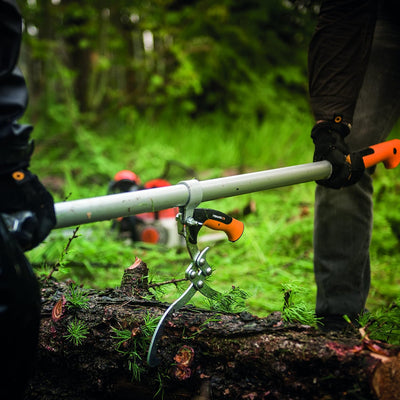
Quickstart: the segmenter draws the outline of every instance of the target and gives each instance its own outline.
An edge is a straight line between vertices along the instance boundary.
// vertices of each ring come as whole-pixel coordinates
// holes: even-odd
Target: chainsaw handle
[[[193,214],[193,218],[197,221],[213,230],[217,230],[225,232],[228,238],[231,242],[237,241],[243,233],[244,229],[244,224],[240,221],[228,215],[216,210],[210,209],[200,208],[196,208]]]
[[[390,169],[395,168],[400,162],[400,139],[394,139],[389,141],[388,141],[377,144],[360,151],[360,153],[363,159],[365,168],[371,167],[379,163],[379,162],[383,162],[385,168]]]

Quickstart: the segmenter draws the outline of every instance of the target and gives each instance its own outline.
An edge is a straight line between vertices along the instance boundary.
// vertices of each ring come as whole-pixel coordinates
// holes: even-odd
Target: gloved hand
[[[23,250],[29,250],[41,243],[47,236],[56,223],[53,198],[50,194],[44,187],[36,176],[26,169],[22,169],[10,173],[0,174],[0,213],[12,214],[23,211],[31,211],[33,215],[23,225],[21,229],[14,233],[18,242]]]
[[[349,126],[342,122],[342,117],[336,114],[331,121],[325,121],[317,123],[313,128],[311,134],[315,146],[314,161],[328,160],[332,165],[332,174],[328,179],[316,181],[319,184],[331,188],[337,189],[354,184],[361,178],[364,172],[365,168],[362,156],[358,153],[350,153],[349,149],[344,140],[350,132]]]

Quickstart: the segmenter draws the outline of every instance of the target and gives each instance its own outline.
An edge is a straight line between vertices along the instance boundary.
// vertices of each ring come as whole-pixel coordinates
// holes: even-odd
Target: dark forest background
[[[218,112],[233,118],[245,116],[262,123],[274,107],[264,94],[272,91],[278,98],[288,96],[302,104],[307,95],[306,76],[306,60],[308,41],[313,30],[318,6],[315,1],[299,0],[222,0],[217,2],[209,0],[148,0],[144,1],[110,0],[29,0],[20,4],[25,23],[25,31],[22,62],[29,86],[31,101],[30,115],[35,118],[46,118],[50,121],[62,119],[67,107],[69,117],[97,124],[101,119],[117,116],[132,121],[141,117],[157,118],[186,115],[192,118]]]

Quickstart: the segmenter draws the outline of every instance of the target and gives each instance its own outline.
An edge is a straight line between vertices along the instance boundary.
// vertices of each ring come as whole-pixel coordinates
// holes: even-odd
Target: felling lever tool
[[[223,295],[219,292],[214,290],[206,283],[206,279],[212,274],[212,269],[205,258],[210,247],[207,247],[201,252],[197,245],[197,237],[200,230],[203,225],[213,229],[225,231],[230,241],[234,242],[241,237],[244,228],[243,223],[221,212],[215,210],[198,208],[193,209],[192,205],[197,203],[196,199],[193,203],[181,208],[177,216],[178,228],[179,233],[185,238],[189,254],[191,258],[191,262],[185,273],[185,277],[190,281],[190,285],[180,297],[170,305],[161,318],[154,332],[148,352],[147,361],[150,367],[159,365],[159,361],[157,357],[157,346],[163,331],[167,318],[187,303],[194,295],[198,291],[208,298],[215,300],[224,300]]]
[[[56,228],[69,227],[94,222],[135,215],[142,213],[159,211],[173,207],[179,207],[179,213],[177,217],[180,232],[184,236],[191,259],[191,263],[186,271],[186,277],[190,283],[188,288],[165,312],[153,336],[148,355],[149,365],[157,365],[157,344],[168,316],[188,302],[197,291],[212,299],[221,299],[221,294],[209,287],[205,281],[213,271],[205,259],[209,248],[200,251],[197,246],[197,235],[203,225],[226,232],[231,241],[237,240],[243,232],[243,224],[218,211],[197,208],[200,203],[221,198],[235,196],[280,187],[329,178],[332,172],[332,165],[327,160],[311,163],[276,169],[201,181],[195,179],[181,182],[175,185],[139,191],[121,193],[85,199],[63,202],[55,204],[57,223]],[[366,148],[361,151],[365,167],[369,168],[382,161],[386,168],[395,168],[400,162],[400,139],[395,139]],[[18,222],[19,216],[10,216],[7,221],[10,230],[23,229],[24,221]]]

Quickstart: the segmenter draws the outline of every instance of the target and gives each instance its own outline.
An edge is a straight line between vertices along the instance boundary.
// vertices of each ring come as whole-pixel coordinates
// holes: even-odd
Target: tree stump
[[[140,399],[194,399],[198,400],[219,399],[280,400],[299,399],[367,399],[392,400],[399,399],[400,365],[399,348],[364,338],[356,331],[345,334],[323,333],[309,326],[284,323],[278,311],[262,319],[249,313],[231,314],[210,311],[188,306],[173,315],[167,323],[159,347],[160,366],[150,369],[145,362],[154,318],[163,315],[168,305],[152,299],[147,286],[147,266],[139,259],[125,271],[120,288],[99,291],[87,290],[87,301],[82,308],[72,306],[69,299],[70,284],[50,280],[42,283],[43,302],[37,370],[26,395],[27,399],[67,400]],[[87,330],[79,340],[71,334],[71,324],[80,325]]]

